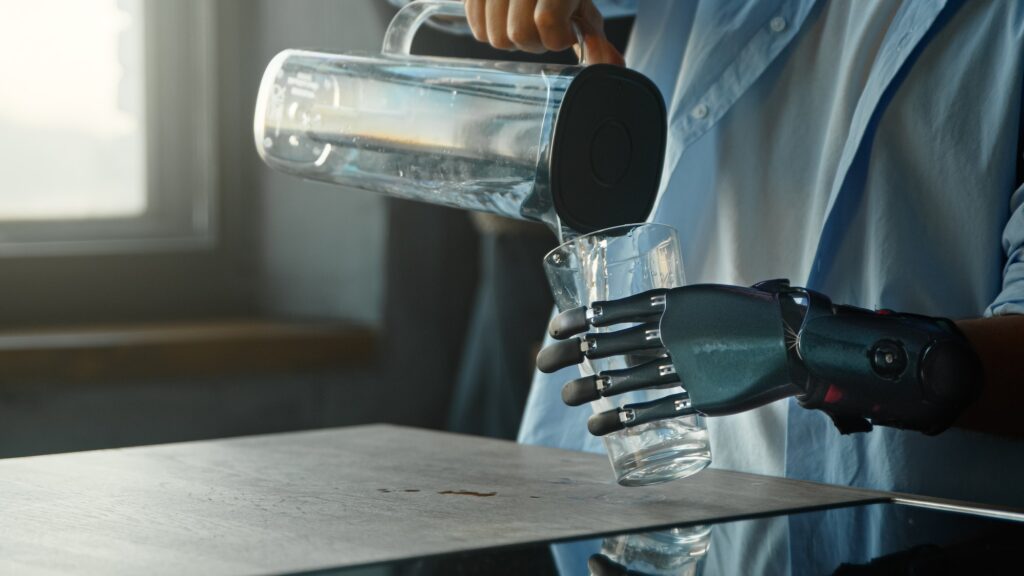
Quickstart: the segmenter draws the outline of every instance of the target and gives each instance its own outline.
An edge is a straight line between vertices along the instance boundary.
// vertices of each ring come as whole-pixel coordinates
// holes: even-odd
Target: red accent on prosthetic
[[[829,404],[834,404],[838,402],[842,399],[844,395],[842,390],[831,384],[828,389],[824,398],[824,403]]]

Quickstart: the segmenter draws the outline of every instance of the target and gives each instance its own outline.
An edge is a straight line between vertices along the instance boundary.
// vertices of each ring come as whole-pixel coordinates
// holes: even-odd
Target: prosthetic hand
[[[538,369],[547,373],[590,359],[637,353],[661,353],[656,359],[629,368],[604,372],[567,382],[561,394],[566,404],[576,406],[604,397],[645,388],[683,387],[684,391],[650,402],[634,404],[592,416],[587,424],[591,434],[600,435],[661,419],[697,413],[713,417],[745,411],[793,395],[803,407],[825,411],[842,434],[870,431],[875,424],[937,434],[948,428],[968,405],[978,397],[983,379],[980,362],[964,336],[946,319],[835,305],[826,296],[803,288],[791,287],[786,279],[758,283],[752,288],[718,285],[696,285],[649,292],[566,311],[553,318],[548,330],[559,341],[541,350],[537,360]],[[638,324],[616,332],[584,333],[592,327],[606,327],[624,323]]]

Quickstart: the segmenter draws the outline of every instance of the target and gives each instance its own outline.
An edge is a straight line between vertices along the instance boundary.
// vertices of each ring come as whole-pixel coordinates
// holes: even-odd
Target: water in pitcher
[[[349,55],[335,59],[294,51],[284,54],[273,84],[262,93],[266,118],[259,143],[264,158],[275,167],[307,177],[428,202],[519,217],[531,204],[529,199],[545,169],[554,115],[549,112],[553,91],[565,90],[547,74],[536,74],[528,81],[509,74],[509,63],[467,67],[452,59],[442,73],[437,73],[438,59],[430,59],[430,72],[415,58],[386,60]]]

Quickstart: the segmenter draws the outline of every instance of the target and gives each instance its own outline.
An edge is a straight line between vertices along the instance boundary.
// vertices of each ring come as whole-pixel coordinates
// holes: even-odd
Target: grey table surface
[[[884,493],[709,469],[691,478],[646,488],[624,488],[614,484],[606,457],[445,433],[382,425],[356,427],[12,459],[0,463],[0,574],[98,573],[103,574],[250,574],[289,573],[349,566],[490,547],[571,538],[841,504],[889,499]]]

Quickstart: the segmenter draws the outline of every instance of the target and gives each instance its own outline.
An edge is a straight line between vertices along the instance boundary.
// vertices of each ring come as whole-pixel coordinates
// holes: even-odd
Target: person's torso
[[[707,55],[706,27],[750,8],[642,2],[628,59],[657,82],[670,102],[672,128],[666,185],[654,219],[679,228],[688,282],[747,284],[781,276],[822,291],[838,302],[954,317],[979,316],[999,292],[1002,280],[1000,240],[1012,193],[1020,106],[1021,7],[1016,3],[968,3],[921,15],[922,2],[812,2],[801,25],[791,2],[779,2],[755,16],[761,26],[750,26],[747,46],[732,46],[735,57],[722,63]],[[944,454],[968,450],[970,466],[984,467],[993,453],[1018,450],[1015,443],[954,430],[938,438],[880,428],[867,435],[839,436],[825,416],[782,402],[749,414],[709,420],[714,460],[723,467],[847,484],[963,496],[981,492],[956,474],[942,474]],[[653,48],[674,27],[681,31],[672,52]],[[767,64],[746,49],[779,50]],[[768,41],[801,28],[780,50]],[[736,74],[757,69],[752,80]],[[724,26],[728,30],[744,29],[743,23]],[[1005,489],[995,499],[1013,498]]]

